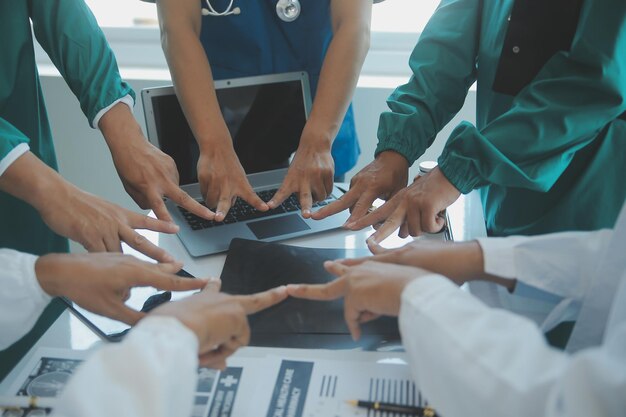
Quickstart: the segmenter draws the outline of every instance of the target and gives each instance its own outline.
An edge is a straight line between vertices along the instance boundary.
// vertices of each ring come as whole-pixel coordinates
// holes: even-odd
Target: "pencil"
[[[350,400],[346,402],[351,405],[365,408],[378,411],[389,412],[421,417],[438,417],[434,409],[430,407],[422,407],[380,402],[376,402],[357,400]]]
[[[56,404],[56,398],[47,398],[32,396],[0,396],[0,408],[5,410],[9,409],[32,408],[53,408]]]

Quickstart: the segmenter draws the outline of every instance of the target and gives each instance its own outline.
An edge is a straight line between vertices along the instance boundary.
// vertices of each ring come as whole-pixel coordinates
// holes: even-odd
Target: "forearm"
[[[213,84],[213,78],[209,62],[199,39],[200,27],[200,22],[191,21],[185,16],[179,16],[172,10],[177,6],[165,1],[158,1],[161,26],[162,45],[174,83],[176,92],[187,120],[202,152],[210,152],[214,147],[232,146],[228,129],[223,119]],[[198,3],[197,15],[199,20],[200,12]]]
[[[352,19],[348,18],[336,19],[333,37],[325,57],[310,117],[306,125],[303,138],[311,137],[325,145],[327,145],[329,149],[340,127],[354,92],[363,63],[369,47],[371,5],[368,0],[366,7],[359,4],[358,12],[351,10],[352,14],[358,16]]]
[[[7,249],[0,249],[0,299],[0,329],[0,351],[9,346],[31,330],[40,315],[51,299],[41,288],[38,283],[35,271],[36,256]]]
[[[99,122],[99,127],[113,156],[118,151],[133,145],[145,145],[146,143],[140,127],[133,115],[128,106],[122,103],[118,103],[106,112],[101,118]]]
[[[94,354],[81,366],[63,391],[53,415],[57,417],[84,416],[97,417],[119,416],[147,417],[186,416],[191,415],[197,377],[197,363],[198,342],[195,335],[174,318],[160,317],[150,317],[141,321],[120,344],[107,345]]]
[[[0,190],[26,202],[40,212],[49,205],[51,201],[62,201],[70,195],[75,188],[74,186],[65,180],[55,171],[46,165],[34,155],[30,152],[26,152],[13,162],[0,177]]]

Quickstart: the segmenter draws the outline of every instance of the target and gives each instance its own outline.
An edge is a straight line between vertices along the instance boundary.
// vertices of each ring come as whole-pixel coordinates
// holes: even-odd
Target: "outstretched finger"
[[[150,207],[153,211],[157,219],[172,223],[173,221],[172,217],[167,209],[163,200],[159,195],[155,195],[150,198]]]
[[[401,226],[403,224],[405,217],[405,212],[403,208],[397,208],[387,219],[381,226],[377,231],[368,238],[368,242],[378,243],[385,239]]]
[[[155,260],[165,263],[169,263],[174,262],[174,258],[163,249],[150,242],[146,237],[141,235],[131,228],[127,226],[123,226],[120,228],[119,235],[120,239],[128,244],[132,248]]]
[[[320,220],[332,215],[340,212],[353,206],[358,200],[358,194],[355,190],[350,190],[344,194],[334,202],[325,206],[316,212],[312,213],[311,218],[316,220]]]
[[[311,218],[311,210],[313,202],[313,197],[309,185],[306,185],[301,188],[298,193],[299,201],[301,208],[303,218]]]
[[[239,196],[245,201],[252,206],[257,210],[262,211],[267,211],[269,208],[268,204],[263,201],[256,193],[248,183],[246,183],[246,188],[243,193]]]
[[[334,261],[349,267],[359,265],[366,261],[371,259],[371,257],[361,257],[359,258],[348,258]]]
[[[203,289],[207,284],[207,279],[202,279],[186,278],[175,275],[153,270],[145,270],[141,273],[138,273],[135,277],[134,286],[149,286],[160,290],[171,291],[187,291]]]
[[[351,229],[363,219],[368,216],[368,214],[372,209],[374,201],[377,199],[376,195],[371,193],[363,193],[357,201],[352,208],[350,216],[346,222],[346,226]]]
[[[234,199],[233,197],[227,194],[222,194],[219,198],[215,212],[215,218],[214,216],[215,221],[223,221],[227,214],[230,209]]]
[[[178,187],[172,186],[171,190],[164,195],[169,198],[179,206],[185,209],[195,215],[208,220],[213,220],[215,216],[215,213],[205,206],[193,198],[187,193]],[[161,219],[161,218],[157,213],[157,218]],[[165,208],[164,203],[163,206]]]
[[[390,251],[390,249],[387,249],[383,247],[377,242],[374,240],[369,240],[369,239],[366,241],[368,248],[372,254],[377,255],[381,255],[386,253]]]
[[[348,298],[344,303],[344,318],[351,334],[353,340],[355,341],[359,340],[361,335],[360,324],[359,318],[361,314],[361,312],[352,306],[352,304]]]
[[[129,226],[134,229],[145,229],[163,233],[173,234],[179,232],[179,227],[173,223],[153,218],[143,215],[129,211],[127,211],[127,217],[129,221]]]
[[[388,217],[392,214],[395,208],[395,204],[388,202],[378,208],[374,210],[370,213],[362,217],[355,221],[348,224],[347,227],[352,230],[360,230],[366,227],[379,223],[386,221]]]
[[[215,277],[210,277],[207,282],[205,287],[203,288],[202,292],[211,293],[219,293],[221,286],[222,283],[220,279]]]
[[[286,286],[281,286],[270,290],[250,295],[246,295],[234,296],[244,309],[247,315],[256,313],[279,303],[288,297]]]
[[[284,181],[283,183],[267,204],[270,209],[274,209],[284,202],[293,192],[292,188]]]

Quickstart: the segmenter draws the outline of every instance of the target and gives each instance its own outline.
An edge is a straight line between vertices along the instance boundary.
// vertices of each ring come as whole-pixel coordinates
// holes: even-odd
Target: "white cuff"
[[[481,238],[477,239],[482,249],[484,261],[484,269],[486,273],[505,278],[514,279],[518,278],[518,272],[516,268],[515,257],[515,247],[528,238],[520,236],[514,236],[503,238]]]
[[[20,143],[7,154],[0,162],[0,176],[2,176],[12,163],[16,160],[21,156],[29,151],[31,149],[27,143]]]
[[[92,122],[92,127],[95,129],[99,129],[99,123],[102,117],[113,107],[120,102],[127,104],[132,114],[134,105],[135,104],[133,98],[129,95],[127,95],[115,101],[108,106],[102,109],[97,113]]]

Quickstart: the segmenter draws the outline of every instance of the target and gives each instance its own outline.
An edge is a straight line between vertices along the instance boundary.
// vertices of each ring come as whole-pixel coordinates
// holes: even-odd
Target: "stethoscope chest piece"
[[[292,22],[298,18],[301,12],[301,6],[299,0],[278,0],[276,7],[276,13],[280,19],[286,22]]]

